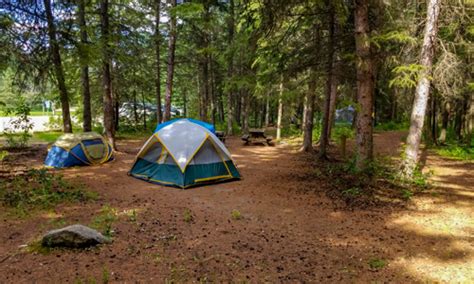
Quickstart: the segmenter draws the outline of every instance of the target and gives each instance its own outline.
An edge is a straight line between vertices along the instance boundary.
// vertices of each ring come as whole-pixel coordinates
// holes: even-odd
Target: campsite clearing
[[[126,176],[144,140],[121,140],[115,161],[99,166],[74,168],[61,171],[68,180],[84,182],[90,190],[98,192],[100,196],[97,201],[80,204],[62,204],[52,211],[22,219],[10,216],[3,210],[0,226],[0,274],[5,282],[50,282],[101,281],[182,282],[244,282],[364,282],[379,281],[405,283],[414,282],[473,282],[474,248],[472,242],[473,215],[472,204],[473,164],[447,160],[428,153],[425,164],[434,171],[435,187],[410,201],[408,208],[392,207],[344,210],[335,201],[328,198],[325,191],[330,180],[315,175],[306,158],[293,147],[284,144],[273,147],[243,146],[239,138],[232,137],[226,141],[243,179],[238,181],[183,190],[155,185]],[[52,251],[46,254],[27,252],[24,245],[30,243],[50,229],[74,223],[106,225],[114,240],[112,244],[85,251]],[[395,155],[404,132],[386,132],[375,136],[376,150],[380,153]],[[30,165],[39,166],[41,159],[33,159]]]

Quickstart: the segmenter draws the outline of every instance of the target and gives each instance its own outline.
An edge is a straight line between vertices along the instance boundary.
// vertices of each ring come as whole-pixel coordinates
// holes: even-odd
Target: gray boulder
[[[42,245],[46,247],[58,247],[77,248],[81,248],[93,246],[110,242],[110,240],[97,231],[86,226],[78,224],[73,225],[69,226],[59,229],[50,231],[43,236],[42,241]]]

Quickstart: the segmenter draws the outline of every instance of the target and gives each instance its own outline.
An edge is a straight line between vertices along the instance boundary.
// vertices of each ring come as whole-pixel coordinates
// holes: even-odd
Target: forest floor
[[[367,209],[345,208],[327,196],[327,184],[332,180],[312,176],[314,170],[307,157],[288,143],[272,147],[259,145],[245,146],[236,138],[230,138],[227,143],[243,179],[239,181],[183,190],[149,184],[126,175],[143,140],[121,140],[116,160],[103,166],[74,168],[61,171],[67,179],[83,183],[91,190],[99,193],[99,199],[93,202],[60,205],[53,210],[23,218],[12,217],[6,209],[0,208],[0,283],[33,282],[37,283],[94,282],[187,282],[342,282],[346,283],[395,282],[399,283],[432,282],[474,283],[474,164],[446,159],[429,152],[423,155],[424,171],[432,171],[432,187],[421,194],[413,196],[406,206],[390,206]],[[113,209],[118,218],[112,223],[114,243],[93,249],[81,251],[55,250],[46,254],[27,252],[23,246],[37,239],[49,229],[76,223],[89,224],[100,214],[104,207]],[[404,132],[384,132],[375,135],[375,149],[378,155],[398,156]],[[30,166],[40,166],[46,152],[45,147],[27,159]]]

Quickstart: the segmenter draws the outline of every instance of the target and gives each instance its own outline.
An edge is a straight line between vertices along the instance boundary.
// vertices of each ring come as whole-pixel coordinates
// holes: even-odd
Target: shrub
[[[31,137],[30,131],[31,131],[33,127],[33,123],[31,122],[29,117],[30,113],[30,108],[23,99],[20,99],[13,108],[9,108],[6,110],[6,114],[15,116],[15,118],[10,121],[10,126],[5,129],[4,134],[5,135],[8,147],[13,148],[25,148],[27,145]]]

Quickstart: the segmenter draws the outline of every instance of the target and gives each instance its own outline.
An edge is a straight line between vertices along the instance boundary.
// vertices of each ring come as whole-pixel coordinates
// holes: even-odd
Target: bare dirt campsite
[[[263,0],[48,0],[34,1],[0,0],[0,284],[7,283],[382,283],[474,283],[474,0],[451,1],[431,0],[299,0],[285,1]]]
[[[101,166],[80,167],[59,171],[69,181],[85,184],[87,189],[98,193],[98,200],[82,203],[66,204],[23,218],[16,218],[3,209],[0,227],[0,274],[4,282],[84,282],[109,280],[113,282],[278,282],[392,282],[403,283],[424,282],[469,283],[473,281],[474,249],[472,239],[473,217],[474,164],[453,161],[428,152],[426,156],[426,170],[432,171],[433,186],[403,205],[371,207],[364,209],[349,207],[342,201],[328,197],[333,180],[326,176],[316,174],[316,169],[325,165],[314,165],[292,145],[284,144],[273,147],[257,145],[245,146],[239,139],[231,138],[227,144],[244,179],[238,181],[183,190],[151,184],[127,176],[135,156],[142,144],[143,140],[119,140],[118,147],[128,151],[118,152],[115,161]],[[105,214],[109,214],[113,243],[86,250],[69,251],[60,249],[47,252],[31,251],[26,247],[50,229],[74,223],[90,224]],[[404,132],[386,132],[375,135],[376,152],[383,155],[395,155]],[[43,144],[41,155],[20,157],[21,162],[31,166],[40,166],[45,152]]]

